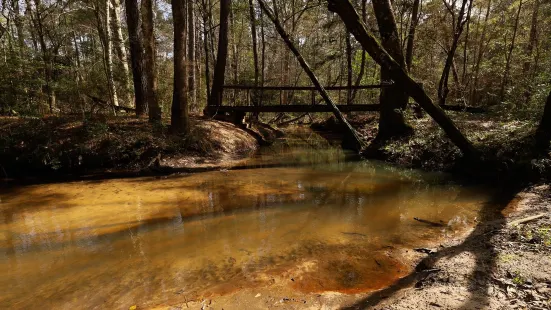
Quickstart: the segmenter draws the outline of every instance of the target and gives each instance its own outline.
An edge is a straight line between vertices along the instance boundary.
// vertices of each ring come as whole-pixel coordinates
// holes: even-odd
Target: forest
[[[0,273],[8,275],[0,284],[7,297],[0,297],[0,309],[28,309],[47,301],[46,308],[96,307],[137,309],[234,308],[266,309],[280,306],[287,308],[365,309],[380,306],[390,309],[443,307],[449,309],[551,308],[551,59],[551,2],[542,0],[0,0]]]
[[[545,1],[380,1],[351,3],[354,12],[331,12],[332,2],[314,1],[274,1],[270,3],[251,1],[184,1],[176,3],[137,1],[33,1],[2,1],[0,25],[0,43],[2,47],[0,110],[1,115],[29,117],[80,115],[83,121],[97,114],[147,117],[153,123],[169,119],[171,133],[190,133],[190,115],[216,115],[206,106],[324,105],[329,100],[338,105],[374,105],[371,110],[380,111],[375,143],[413,134],[415,129],[407,121],[413,115],[422,116],[421,107],[428,111],[465,155],[475,149],[438,106],[458,113],[459,123],[470,112],[482,112],[493,123],[521,120],[531,129],[541,122],[538,132],[549,132],[549,116],[543,117],[543,108],[548,101],[550,49],[549,35],[550,9]],[[392,68],[370,50],[375,41],[362,41],[351,27],[360,27],[361,22],[367,35],[377,40],[410,79],[407,87],[392,74]],[[320,119],[320,114],[308,113],[281,113],[252,113],[250,118],[273,124],[305,117]],[[356,134],[368,121],[359,119],[350,131],[359,149],[371,138]],[[318,80],[316,84],[288,45],[292,44]],[[343,14],[359,16],[358,25],[349,24]],[[315,89],[323,86],[337,89],[317,95]],[[293,88],[315,85],[310,92]],[[281,29],[289,41],[282,40]],[[425,98],[421,101],[411,91]],[[347,5],[337,1],[334,6]]]

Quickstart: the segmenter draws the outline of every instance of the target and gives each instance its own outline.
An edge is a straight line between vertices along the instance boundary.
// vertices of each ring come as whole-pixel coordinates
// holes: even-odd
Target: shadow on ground
[[[428,256],[418,263],[414,271],[405,277],[399,280],[389,287],[373,294],[352,304],[341,308],[346,310],[357,309],[365,309],[374,307],[401,290],[414,285],[436,271],[435,266],[438,261],[444,258],[451,258],[465,252],[471,252],[475,257],[475,268],[467,278],[469,282],[468,286],[472,296],[458,309],[474,309],[480,306],[489,304],[489,297],[487,293],[491,279],[487,272],[494,271],[497,265],[497,253],[491,242],[492,237],[498,233],[506,224],[506,220],[502,212],[524,187],[519,185],[513,185],[505,187],[494,195],[484,206],[480,212],[480,220],[470,235],[460,244],[440,250],[436,253]]]

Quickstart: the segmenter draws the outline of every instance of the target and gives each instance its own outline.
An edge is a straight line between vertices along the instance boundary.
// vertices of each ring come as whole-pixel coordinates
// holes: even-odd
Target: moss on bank
[[[104,117],[85,119],[81,117],[61,117],[51,116],[43,118],[22,118],[8,117],[0,118],[0,175],[11,178],[52,175],[81,174],[102,170],[139,170],[155,165],[164,157],[179,158],[185,157],[207,159],[212,161],[246,156],[255,151],[258,144],[256,139],[245,131],[231,124],[208,119],[192,118],[192,129],[189,135],[178,135],[170,134],[167,124],[149,124],[146,119],[138,119],[130,117]]]

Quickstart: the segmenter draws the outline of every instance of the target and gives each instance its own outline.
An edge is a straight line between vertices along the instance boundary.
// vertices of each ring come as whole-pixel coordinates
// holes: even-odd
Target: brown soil
[[[257,149],[259,144],[253,132],[226,122],[198,117],[191,117],[191,132],[187,135],[171,134],[167,123],[152,125],[145,119],[138,119],[131,117],[109,117],[99,116],[83,120],[81,116],[71,116],[35,118],[0,117],[0,176],[7,178],[40,177],[42,179],[53,176],[80,176],[94,174],[112,174],[116,176],[131,173],[194,171],[193,169],[210,169],[230,164],[234,161],[247,157]]]

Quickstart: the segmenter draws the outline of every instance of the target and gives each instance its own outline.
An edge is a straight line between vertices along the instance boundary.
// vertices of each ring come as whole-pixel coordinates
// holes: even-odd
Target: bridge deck
[[[264,106],[206,106],[207,111],[214,113],[218,112],[290,112],[332,112],[331,108],[327,105],[268,105]],[[363,104],[361,105],[337,105],[337,106],[341,112],[362,111],[379,111],[379,104]]]

